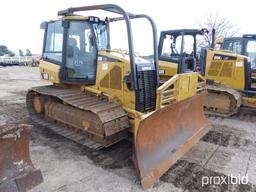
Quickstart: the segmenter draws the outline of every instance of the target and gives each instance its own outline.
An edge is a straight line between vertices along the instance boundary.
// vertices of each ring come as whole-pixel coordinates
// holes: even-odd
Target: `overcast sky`
[[[240,33],[256,33],[256,26],[254,21],[256,9],[255,4],[255,0],[233,1],[216,0],[212,1],[202,0],[121,0],[55,0],[8,0],[6,1],[2,1],[0,8],[0,44],[8,46],[8,48],[17,53],[19,48],[23,50],[30,49],[32,53],[41,53],[43,35],[43,31],[39,27],[41,22],[47,20],[56,18],[58,10],[64,9],[70,7],[92,5],[106,3],[113,3],[122,6],[126,11],[134,13],[142,13],[147,14],[153,18],[156,23],[158,30],[158,35],[161,30],[184,28],[196,28],[196,24],[203,20],[210,14],[218,14],[223,17],[227,17],[234,24],[240,28]],[[134,30],[134,36],[136,39],[136,35],[142,37],[145,29],[142,25]],[[116,31],[115,35],[120,35]]]

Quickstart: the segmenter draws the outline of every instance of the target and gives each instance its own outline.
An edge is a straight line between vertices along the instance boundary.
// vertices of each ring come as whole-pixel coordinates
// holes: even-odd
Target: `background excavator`
[[[225,50],[219,50],[212,48],[201,48],[201,51],[197,50],[197,40],[198,36],[207,35],[207,30],[205,29],[200,30],[194,29],[183,29],[179,30],[161,31],[159,46],[160,74],[160,79],[168,79],[180,71],[185,73],[190,70],[195,70],[199,71],[201,75],[205,77],[207,81],[207,87],[208,93],[206,101],[204,105],[205,111],[208,114],[212,114],[220,116],[230,116],[236,113],[239,109],[244,108],[252,110],[256,107],[256,90],[254,87],[252,80],[252,72],[251,63],[248,57]],[[180,49],[178,52],[173,51],[178,39],[180,39]],[[180,63],[184,63],[185,68],[179,67]],[[215,42],[214,38],[211,42]]]
[[[208,122],[203,113],[203,103],[206,93],[205,84],[198,83],[199,73],[177,74],[163,83],[159,83],[157,43],[157,32],[154,22],[149,16],[128,13],[118,6],[111,4],[70,8],[58,12],[59,19],[41,23],[41,27],[45,32],[42,58],[39,66],[42,79],[52,82],[52,85],[32,88],[27,92],[27,106],[32,120],[49,128],[61,135],[95,150],[108,147],[127,137],[133,137],[134,147],[134,163],[139,172],[143,189],[148,188],[197,142],[210,128]],[[131,20],[140,18],[148,20],[152,27],[154,56],[153,60],[146,60],[134,54]],[[111,48],[110,37],[111,22],[124,21],[127,31],[129,51],[124,51]],[[77,15],[76,12],[82,12],[101,9],[105,13],[117,14],[117,17],[107,17],[103,20],[97,17]]]

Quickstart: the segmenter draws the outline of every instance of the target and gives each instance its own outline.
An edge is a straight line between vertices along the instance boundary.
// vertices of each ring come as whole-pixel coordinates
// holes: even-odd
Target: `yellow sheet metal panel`
[[[163,61],[159,60],[159,70],[160,80],[168,80],[168,79],[176,74],[177,74],[177,70],[178,66],[176,63],[169,62],[167,61]]]
[[[55,64],[42,60],[40,60],[40,62],[39,66],[41,78],[44,80],[47,80],[53,83],[57,83],[57,84],[61,83],[60,78],[60,65]]]
[[[244,90],[245,82],[245,74],[244,61],[244,57],[236,54],[224,51],[218,50],[209,49],[207,52],[206,79],[215,81],[219,83],[230,87],[236,89],[240,90]]]
[[[251,78],[249,77],[245,77],[245,72],[244,61],[244,57],[240,56],[239,56],[236,61],[234,67],[235,67],[234,72],[234,76],[232,84],[233,84],[233,88],[241,90],[244,90],[245,88],[245,79],[247,78]]]
[[[256,97],[254,96],[250,97],[242,97],[242,105],[248,107],[256,108]]]
[[[193,96],[196,95],[197,91],[198,73],[183,73],[185,74],[180,74],[179,77],[178,86],[177,91],[178,89],[177,101],[180,101]]]
[[[135,108],[135,92],[129,90],[126,84],[126,83],[123,82],[124,76],[128,75],[130,71],[130,66],[129,62],[126,58],[122,53],[117,52],[117,55],[113,55],[112,52],[100,52],[99,54],[97,66],[97,72],[96,87],[101,91],[111,96],[112,99],[121,104],[125,107],[134,110]]]
[[[73,20],[86,20],[90,17],[86,16],[88,17],[79,15],[74,15],[72,16],[68,16],[62,17],[62,19]]]

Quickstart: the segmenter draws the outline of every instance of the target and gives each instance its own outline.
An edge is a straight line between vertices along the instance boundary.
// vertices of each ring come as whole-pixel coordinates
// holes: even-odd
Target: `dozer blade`
[[[203,109],[204,99],[207,93],[203,92],[190,98],[162,108],[154,112],[145,118],[140,122],[135,140],[135,159],[137,167],[140,173],[142,187],[145,189],[149,187],[163,175],[167,170],[195,144],[197,143],[204,134],[208,132],[210,126],[206,117],[204,116]]]
[[[0,128],[0,192],[23,192],[27,191],[37,185],[41,183],[43,180],[40,170],[34,168],[30,158],[29,149],[29,142],[31,134],[31,126],[27,125],[21,125],[13,127],[2,125]]]

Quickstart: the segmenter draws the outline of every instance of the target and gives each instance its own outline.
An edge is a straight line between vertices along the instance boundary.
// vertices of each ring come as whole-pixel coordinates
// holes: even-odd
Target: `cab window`
[[[163,42],[163,46],[161,55],[164,56],[170,57],[179,55],[180,54],[181,54],[182,36],[180,36],[176,37],[175,42],[174,39],[171,35],[166,35],[166,37]],[[184,37],[184,41],[183,54],[184,52],[188,54],[194,53],[193,52],[193,46],[194,40],[193,36],[189,35],[185,35]]]
[[[236,54],[241,54],[242,48],[242,41],[238,40],[236,41],[234,41],[233,44],[233,52],[238,53]]]
[[[62,61],[62,55],[63,37],[63,28],[60,20],[56,22],[48,23],[47,32],[46,36],[45,49],[43,53],[43,58],[46,59],[52,60],[54,62],[55,60],[58,64],[59,63]]]
[[[224,43],[223,49],[225,50],[229,50],[237,54],[241,54],[242,48],[242,40],[236,39],[238,40],[226,40]]]
[[[177,49],[175,44],[173,40],[173,37],[170,35],[166,35],[165,39],[163,40],[163,44],[161,56],[167,57],[171,57],[172,55],[179,54],[179,50]]]
[[[94,23],[93,26],[94,31],[96,38],[98,49],[99,50],[103,49],[107,49],[108,36],[107,35],[107,25],[101,22],[97,23]]]
[[[87,82],[94,82],[96,74],[96,60],[97,52],[95,38],[92,28],[91,24],[89,22],[81,21],[71,21],[68,29],[67,40],[67,46],[66,63],[65,65],[67,73],[67,79],[80,79]]]
[[[247,43],[246,50],[246,54],[249,58],[249,60],[251,63],[251,69],[252,67],[255,71],[256,69],[256,40],[249,40]]]

